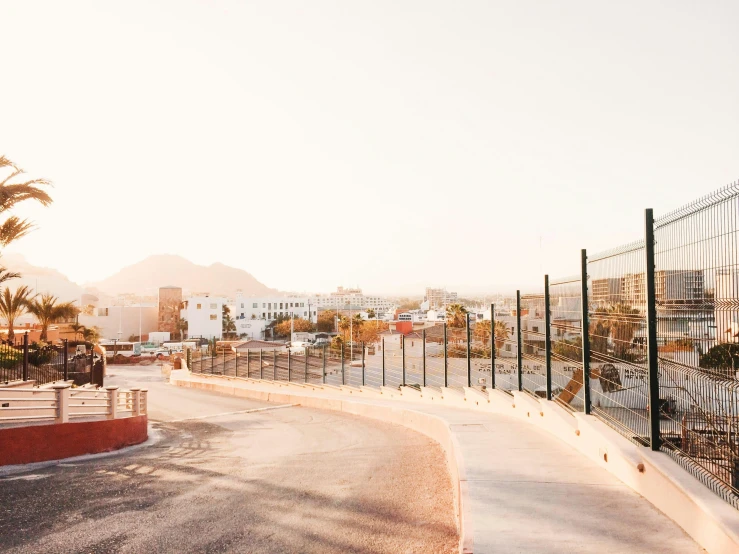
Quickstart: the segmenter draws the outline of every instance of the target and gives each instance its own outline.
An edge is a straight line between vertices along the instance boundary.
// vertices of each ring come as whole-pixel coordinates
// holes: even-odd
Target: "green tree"
[[[36,297],[27,303],[27,311],[36,317],[41,325],[42,329],[40,339],[47,342],[48,327],[53,323],[76,316],[79,312],[72,302],[68,302],[60,303],[58,298],[48,293],[44,293],[40,297]]]
[[[25,180],[19,179],[25,172],[4,156],[0,156],[0,170],[10,169],[10,173],[0,182],[0,214],[5,214],[14,208],[17,204],[29,200],[38,202],[44,206],[50,205],[53,201],[46,191],[42,190],[39,186],[48,186],[52,183],[45,179],[37,179]],[[0,225],[0,245],[6,246],[29,233],[33,227],[33,223],[26,219],[21,219],[16,216],[8,216]]]
[[[367,308],[367,311],[366,309],[368,319],[375,319],[376,317],[376,313],[374,309],[372,308]]]
[[[709,370],[717,376],[728,378],[734,378],[739,367],[739,344],[735,343],[724,343],[715,346],[710,349],[706,353],[699,356],[699,367],[705,369]]]
[[[360,314],[356,314],[352,317],[350,328],[353,335],[351,339],[353,342],[357,340],[357,338],[360,334],[363,327],[365,323],[364,319],[362,318]]]
[[[309,320],[301,318],[295,318],[292,322],[288,319],[274,326],[274,330],[275,336],[285,337],[289,337],[293,328],[295,332],[312,332],[316,329]]]
[[[319,313],[316,327],[319,332],[333,332],[335,329],[335,312],[330,310],[320,311]]]
[[[8,329],[8,341],[13,342],[15,337],[14,332],[14,322],[26,312],[28,308],[28,304],[32,298],[32,291],[26,286],[22,286],[11,292],[10,287],[6,287],[0,295],[0,315],[7,321]]]
[[[460,304],[455,303],[447,306],[446,311],[448,326],[452,328],[466,328],[466,317],[468,310]]]
[[[84,340],[93,344],[97,344],[100,339],[100,331],[98,327],[93,326],[89,328],[84,328],[82,332]]]
[[[75,341],[77,341],[78,337],[79,334],[83,333],[84,329],[85,331],[85,326],[76,322],[75,323],[70,325],[70,329],[74,332]]]

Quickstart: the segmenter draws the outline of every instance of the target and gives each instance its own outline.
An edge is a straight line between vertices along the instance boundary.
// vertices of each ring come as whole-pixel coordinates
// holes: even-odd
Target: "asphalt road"
[[[156,444],[119,456],[56,466],[0,479],[0,552],[24,553],[265,552],[356,553],[455,552],[458,539],[454,522],[451,486],[441,448],[425,437],[404,428],[338,413],[298,407],[284,407],[265,411],[243,412],[276,405],[200,391],[171,387],[163,382],[157,366],[131,368],[111,366],[106,384],[139,385],[149,388],[149,416],[161,438]]]

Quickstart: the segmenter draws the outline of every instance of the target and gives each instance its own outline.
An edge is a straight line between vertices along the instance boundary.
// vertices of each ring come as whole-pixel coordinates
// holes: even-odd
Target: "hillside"
[[[101,281],[89,284],[87,288],[94,288],[111,295],[129,293],[156,296],[159,286],[182,286],[184,294],[206,292],[216,295],[234,296],[237,290],[241,290],[244,296],[258,296],[274,294],[278,292],[259,282],[248,272],[219,263],[208,266],[197,265],[182,257],[171,255],[153,255],[138,263],[124,268],[115,274]]]
[[[79,301],[81,296],[87,292],[83,287],[71,281],[64,275],[54,269],[34,266],[27,261],[21,254],[13,253],[6,253],[0,259],[0,265],[5,267],[10,271],[22,273],[21,278],[8,281],[4,286],[9,286],[12,290],[23,285],[27,285],[36,292],[42,293],[47,292],[59,297],[63,301]]]

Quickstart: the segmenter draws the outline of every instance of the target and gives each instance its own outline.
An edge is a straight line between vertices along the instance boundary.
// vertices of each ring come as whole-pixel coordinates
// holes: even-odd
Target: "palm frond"
[[[0,266],[0,283],[3,283],[9,280],[21,277],[21,274],[17,272],[13,272],[7,271],[7,268]]]
[[[37,201],[46,207],[52,203],[53,201],[49,194],[37,186],[40,185],[51,186],[51,182],[45,179],[33,179],[23,183],[5,184],[0,184],[0,213],[11,209],[20,202],[31,200]]]
[[[11,243],[27,235],[34,227],[33,223],[26,219],[22,220],[16,216],[12,216],[0,225],[0,245],[7,246]]]

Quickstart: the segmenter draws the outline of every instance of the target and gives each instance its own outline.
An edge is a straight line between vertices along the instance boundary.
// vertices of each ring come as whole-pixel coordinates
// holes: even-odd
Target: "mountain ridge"
[[[92,287],[108,294],[122,294],[129,293],[141,295],[155,295],[160,287],[169,286],[181,287],[184,294],[206,293],[234,297],[239,289],[244,296],[263,296],[277,294],[277,290],[266,286],[245,270],[226,265],[218,261],[208,266],[197,264],[181,256],[172,254],[156,254],[151,255],[136,263],[125,267],[103,280],[85,284],[86,289]]]

